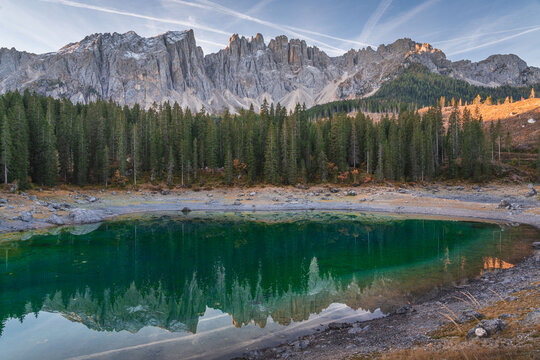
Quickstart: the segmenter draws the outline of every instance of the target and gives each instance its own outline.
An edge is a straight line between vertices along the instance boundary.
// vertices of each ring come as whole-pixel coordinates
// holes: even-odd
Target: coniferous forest
[[[347,183],[388,180],[419,181],[445,177],[479,180],[492,176],[502,146],[509,143],[499,124],[488,126],[475,113],[454,111],[450,118],[448,128],[443,127],[441,109],[435,106],[422,116],[416,112],[404,110],[394,117],[385,117],[377,123],[360,112],[353,119],[342,112],[328,119],[309,120],[306,109],[298,105],[293,113],[278,105],[264,103],[259,115],[252,110],[215,117],[203,111],[194,113],[175,104],[156,105],[149,109],[121,107],[112,102],[100,101],[84,105],[32,94],[27,91],[22,94],[17,92],[0,95],[0,159],[2,183],[16,182],[21,189],[33,185],[54,186],[58,183],[113,185],[119,186],[144,182],[164,182],[170,185],[204,185],[209,179],[220,184],[247,183],[289,184],[330,182]]]

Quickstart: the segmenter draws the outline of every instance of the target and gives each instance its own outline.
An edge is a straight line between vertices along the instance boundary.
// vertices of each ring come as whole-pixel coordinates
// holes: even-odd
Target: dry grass
[[[399,351],[388,354],[383,354],[377,359],[392,360],[402,359],[404,360],[408,359],[423,360],[433,359],[462,360],[495,360],[518,359],[538,359],[540,349],[532,345],[520,347],[496,348],[488,348],[477,345],[471,345],[458,349],[444,349],[440,350],[420,349],[412,349]]]
[[[520,291],[511,295],[513,299],[509,301],[505,300],[497,292],[492,291],[493,297],[501,299],[492,304],[482,308],[474,296],[469,293],[463,293],[464,297],[460,299],[490,319],[496,318],[503,314],[511,314],[515,316],[506,319],[508,328],[488,340],[466,341],[466,331],[478,323],[478,318],[461,324],[456,324],[457,317],[455,313],[443,305],[441,315],[449,322],[430,334],[431,338],[440,340],[423,346],[418,346],[413,348],[352,357],[351,360],[370,359],[382,359],[386,360],[403,359],[455,359],[476,360],[493,359],[497,360],[510,359],[540,359],[540,323],[533,326],[523,325],[522,321],[528,313],[537,308],[540,303],[540,292],[538,288],[539,283],[534,283],[532,289]]]

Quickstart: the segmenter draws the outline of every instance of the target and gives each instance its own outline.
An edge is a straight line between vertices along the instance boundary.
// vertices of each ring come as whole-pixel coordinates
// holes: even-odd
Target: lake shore
[[[528,224],[540,229],[540,207],[536,196],[526,196],[530,190],[527,184],[515,185],[493,183],[488,185],[431,184],[426,186],[396,185],[348,187],[316,186],[304,189],[285,187],[222,188],[210,190],[170,189],[155,187],[126,190],[67,189],[34,191],[21,194],[0,194],[3,205],[0,209],[0,230],[10,239],[32,233],[27,230],[45,231],[54,226],[96,223],[121,217],[164,212],[233,212],[267,211],[276,212],[299,211],[339,211],[398,214],[402,216]],[[432,357],[453,351],[460,357],[462,352],[475,351],[479,356],[490,347],[502,354],[507,351],[531,352],[533,358],[538,355],[540,350],[534,341],[539,334],[538,313],[540,278],[540,250],[534,250],[532,256],[517,264],[508,264],[507,269],[484,273],[480,277],[432,291],[413,304],[406,304],[395,313],[383,318],[361,323],[343,324],[339,323],[314,329],[314,333],[279,346],[249,352],[242,358],[257,359],[289,358],[302,359],[333,359],[373,357],[404,358]],[[504,320],[508,328],[488,338],[467,340],[466,334],[480,319],[466,317],[470,309],[484,314],[487,320]],[[502,200],[508,202],[507,206],[500,206]]]
[[[60,225],[72,225],[94,223],[112,219],[120,215],[160,212],[198,211],[219,212],[242,211],[343,211],[385,213],[426,217],[447,218],[461,220],[494,221],[527,224],[540,227],[540,203],[535,196],[527,197],[528,185],[513,185],[495,183],[487,185],[468,185],[434,184],[422,186],[390,185],[350,187],[315,186],[303,189],[292,187],[221,188],[209,190],[173,189],[154,187],[144,187],[137,190],[113,190],[79,189],[34,191],[18,194],[0,193],[0,234],[44,229]],[[509,205],[500,207],[502,199]]]
[[[535,249],[533,255],[518,264],[508,264],[509,268],[487,271],[477,278],[471,279],[459,284],[448,285],[432,291],[419,299],[416,303],[406,304],[395,312],[385,317],[362,322],[348,323],[334,323],[315,329],[314,333],[275,347],[250,351],[237,359],[432,359],[440,358],[453,359],[505,359],[510,358],[537,359],[540,354],[540,346],[537,341],[540,331],[540,249]],[[488,331],[485,337],[479,337],[473,332],[481,323]]]

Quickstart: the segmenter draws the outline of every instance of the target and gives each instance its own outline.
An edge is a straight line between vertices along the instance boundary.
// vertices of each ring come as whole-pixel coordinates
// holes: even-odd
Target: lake
[[[277,213],[165,214],[127,218],[100,224],[51,230],[47,233],[25,235],[22,240],[3,240],[0,244],[0,354],[2,359],[76,359],[227,358],[255,348],[271,346],[315,330],[332,321],[366,320],[382,316],[444,285],[460,283],[485,271],[511,267],[530,253],[530,242],[539,235],[533,227],[488,223],[442,220],[422,220],[403,217],[354,213],[316,212]]]

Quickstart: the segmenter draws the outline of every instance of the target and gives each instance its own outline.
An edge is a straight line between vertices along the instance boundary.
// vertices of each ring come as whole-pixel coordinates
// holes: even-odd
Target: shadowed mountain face
[[[108,223],[90,232],[79,229],[54,235],[35,236],[25,242],[0,243],[0,324],[12,317],[23,319],[26,314],[44,312],[58,313],[93,330],[136,332],[147,326],[161,327],[169,330],[196,333],[200,319],[209,308],[231,315],[236,328],[252,323],[264,328],[269,320],[283,326],[302,321],[338,302],[354,309],[391,311],[434,287],[478,274],[486,268],[486,264],[509,264],[523,256],[529,248],[529,239],[537,233],[528,227],[507,228],[502,233],[498,225],[441,221],[401,220],[323,215],[316,219],[307,217],[293,222],[276,222],[166,218]]]
[[[37,55],[6,48],[0,49],[0,93],[26,89],[55,97],[66,97],[75,102],[87,102],[101,98],[129,105],[139,104],[145,107],[166,101],[176,102],[197,111],[203,107],[212,112],[220,112],[227,108],[232,112],[253,105],[257,111],[263,101],[279,103],[291,110],[298,103],[310,106],[342,99],[362,97],[373,93],[386,81],[393,78],[411,63],[419,63],[428,67],[431,71],[466,81],[474,85],[495,86],[503,85],[522,86],[540,83],[540,69],[531,67],[515,55],[494,55],[477,63],[466,61],[450,62],[443,52],[426,44],[420,44],[408,39],[400,39],[389,45],[381,45],[375,50],[370,47],[360,50],[351,50],[342,56],[330,57],[317,48],[307,46],[305,41],[279,36],[266,44],[260,33],[250,39],[233,35],[226,49],[205,56],[196,43],[193,30],[182,32],[169,32],[152,38],[143,38],[134,33],[93,34],[76,43],[68,44],[57,52]]]

